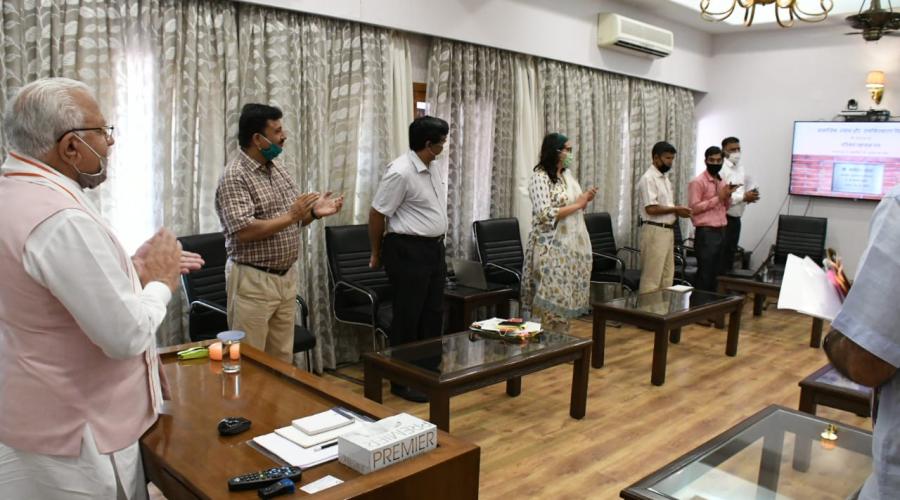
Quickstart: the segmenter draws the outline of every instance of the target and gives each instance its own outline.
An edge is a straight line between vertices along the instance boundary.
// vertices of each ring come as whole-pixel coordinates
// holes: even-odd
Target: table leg
[[[504,299],[503,301],[496,305],[497,309],[497,313],[498,317],[503,318],[510,318],[510,299]]]
[[[809,467],[813,443],[811,439],[797,432],[795,440],[795,448],[792,465],[793,469],[802,472],[806,472]],[[816,405],[813,391],[804,387],[801,390],[799,406],[799,410],[803,412],[815,415],[816,411]]]
[[[741,314],[741,307],[738,307],[736,310],[731,312],[729,316],[727,337],[725,354],[729,356],[736,356],[738,348],[738,344],[740,328]]]
[[[823,329],[823,320],[819,318],[813,318],[810,341],[810,347],[817,348],[821,347],[821,341]]]
[[[586,404],[589,375],[589,363],[591,355],[591,350],[586,346],[582,351],[582,356],[574,361],[572,384],[570,403],[570,417],[577,419],[581,419],[585,416],[586,410]]]
[[[439,390],[429,394],[430,407],[429,408],[430,414],[429,421],[435,424],[440,429],[449,432],[449,393],[443,390]]]
[[[755,293],[753,297],[753,316],[761,316],[762,314],[766,299],[766,295],[759,293]]]
[[[758,478],[758,482],[757,499],[775,499],[778,486],[783,448],[784,444],[784,430],[774,430],[764,435],[763,440],[763,448]]]
[[[513,397],[517,397],[521,392],[521,377],[515,377],[507,380],[506,385],[506,392],[508,396]]]
[[[454,331],[456,332],[461,331],[467,330],[469,326],[473,321],[473,316],[477,309],[477,305],[467,301],[463,303],[462,311],[461,322]]]
[[[723,315],[719,315],[721,316],[717,316],[714,320],[714,324],[715,328],[720,329],[724,329],[725,327],[725,316]]]
[[[597,308],[594,308],[593,329],[592,337],[593,341],[592,347],[593,351],[591,361],[593,368],[602,368],[604,364],[605,352],[606,319]]]
[[[670,331],[669,339],[671,343],[676,344],[680,343],[682,330],[681,328],[675,328]]]
[[[668,339],[667,330],[663,327],[658,327],[655,331],[651,378],[652,385],[660,386],[664,384],[666,372],[666,363],[668,344]]]
[[[364,393],[365,397],[378,403],[382,403],[382,373],[374,364],[366,360],[364,363]]]

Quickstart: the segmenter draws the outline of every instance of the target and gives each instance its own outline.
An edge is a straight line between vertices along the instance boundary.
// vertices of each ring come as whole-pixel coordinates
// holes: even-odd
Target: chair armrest
[[[196,300],[190,303],[190,311],[193,311],[195,307],[199,307],[208,310],[214,311],[227,316],[227,311],[219,305],[209,301],[200,299],[201,300]]]
[[[486,268],[495,268],[501,271],[509,273],[514,275],[517,281],[521,282],[521,277],[520,273],[512,269],[498,264],[492,263],[485,263],[484,266]]]
[[[621,251],[626,251],[630,252],[634,254],[640,254],[640,250],[632,247],[627,246],[623,246],[623,247],[618,248],[616,253],[618,254]]]
[[[339,287],[346,287],[352,291],[366,296],[369,300],[371,304],[371,308],[370,312],[371,316],[371,324],[375,325],[380,302],[377,292],[372,288],[345,281],[339,281],[335,283],[334,292],[336,296]],[[337,310],[334,306],[336,300],[332,301],[335,316],[337,316]]]
[[[301,325],[306,328],[308,328],[308,320],[309,310],[308,306],[306,302],[300,295],[296,295],[296,301],[300,309],[301,315]]]
[[[345,287],[353,291],[366,296],[375,308],[379,302],[379,298],[376,291],[372,288],[345,281],[339,281],[335,283],[334,291],[337,292],[340,287]]]
[[[614,261],[616,264],[616,268],[620,275],[621,275],[625,267],[624,261],[618,257],[604,253],[598,252],[591,252],[594,256]]]

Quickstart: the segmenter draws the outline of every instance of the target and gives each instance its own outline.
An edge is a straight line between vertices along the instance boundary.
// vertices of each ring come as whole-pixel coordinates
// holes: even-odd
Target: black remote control
[[[266,499],[282,495],[295,493],[295,485],[292,480],[285,478],[269,486],[258,490],[258,496],[261,498]]]
[[[290,466],[283,467],[275,467],[257,472],[242,475],[234,477],[228,480],[228,486],[230,491],[238,491],[262,488],[285,478],[295,481],[300,480],[302,471],[300,467]]]

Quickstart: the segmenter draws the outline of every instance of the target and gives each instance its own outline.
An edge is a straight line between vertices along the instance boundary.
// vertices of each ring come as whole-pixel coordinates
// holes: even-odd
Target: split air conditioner
[[[598,43],[600,47],[613,49],[626,52],[635,55],[643,55],[655,57],[664,57],[670,54],[674,47],[674,37],[672,32],[652,25],[613,13],[600,13],[598,19]]]

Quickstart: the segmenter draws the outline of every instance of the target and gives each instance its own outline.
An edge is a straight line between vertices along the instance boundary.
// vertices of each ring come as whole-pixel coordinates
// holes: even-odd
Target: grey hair
[[[66,78],[48,78],[35,81],[23,86],[7,104],[3,124],[10,149],[39,159],[52,149],[59,137],[68,131],[83,126],[84,110],[75,102],[75,94],[82,91],[93,98],[93,91],[82,82]]]

